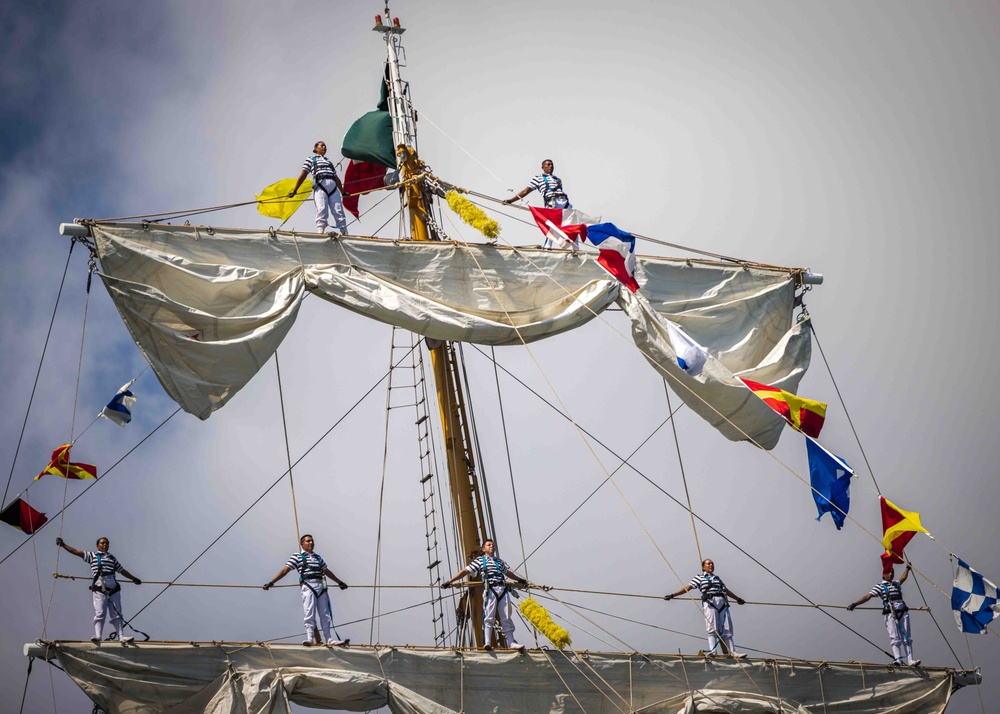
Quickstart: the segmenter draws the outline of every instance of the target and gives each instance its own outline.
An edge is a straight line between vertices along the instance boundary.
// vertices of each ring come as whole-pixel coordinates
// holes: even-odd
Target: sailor
[[[503,203],[509,204],[524,197],[533,190],[538,190],[542,195],[545,208],[571,209],[572,207],[566,194],[563,189],[562,180],[553,174],[554,165],[551,159],[546,159],[541,163],[542,173],[533,177],[527,186],[518,193],[504,200]]]
[[[734,658],[745,658],[747,654],[736,652],[733,637],[733,627],[729,604],[729,598],[733,599],[740,605],[746,604],[744,600],[728,589],[724,583],[714,572],[714,561],[705,558],[702,562],[702,573],[696,576],[685,586],[676,592],[663,596],[668,601],[695,588],[700,591],[707,632],[710,655],[714,655],[721,639],[724,651]]]
[[[920,666],[920,660],[914,660],[908,608],[902,597],[901,586],[908,577],[911,567],[907,564],[900,580],[894,580],[894,569],[890,564],[882,573],[882,581],[874,586],[866,595],[847,606],[850,611],[874,597],[881,597],[885,626],[889,636],[894,658],[894,664],[901,665]]]
[[[496,545],[494,540],[486,539],[482,544],[478,555],[474,557],[467,567],[442,584],[442,588],[448,588],[456,581],[466,575],[474,579],[482,578],[484,591],[484,649],[488,651],[493,649],[493,623],[498,619],[505,639],[510,648],[524,651],[525,647],[515,641],[513,634],[515,629],[511,617],[512,604],[510,597],[511,589],[507,581],[508,577],[523,585],[528,585],[527,580],[513,572],[503,560],[496,556]]]
[[[126,570],[109,551],[109,539],[103,536],[96,541],[96,551],[81,551],[65,543],[61,537],[57,537],[56,542],[57,546],[82,559],[91,566],[92,582],[90,586],[94,609],[94,635],[90,640],[96,644],[103,640],[103,627],[110,610],[111,622],[119,642],[126,644],[134,641],[134,637],[124,635],[124,623],[120,594],[121,586],[116,580],[115,574],[120,572],[138,586],[142,582]]]
[[[348,644],[350,640],[340,639],[333,624],[331,606],[324,575],[329,576],[342,591],[349,587],[329,569],[321,556],[314,552],[314,540],[312,535],[306,534],[300,538],[301,551],[292,555],[283,567],[262,589],[267,590],[293,570],[298,572],[304,612],[304,622],[306,637],[302,644],[309,647],[316,642],[317,629],[316,624],[317,618],[323,635],[323,643],[329,645],[341,645]]]
[[[316,223],[318,232],[325,233],[330,229],[329,223],[331,214],[341,234],[346,234],[347,230],[346,216],[343,205],[343,195],[349,195],[344,191],[334,165],[326,156],[328,146],[322,141],[318,141],[314,146],[314,154],[305,160],[301,172],[293,189],[287,196],[293,197],[308,174],[312,174],[314,181],[313,197],[316,208]]]

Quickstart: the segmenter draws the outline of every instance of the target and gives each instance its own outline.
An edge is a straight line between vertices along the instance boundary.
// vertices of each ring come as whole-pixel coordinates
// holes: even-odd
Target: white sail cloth
[[[703,262],[650,258],[638,259],[636,276],[643,289],[633,296],[585,253],[434,242],[392,241],[161,225],[95,224],[92,229],[101,262],[101,276],[132,335],[168,393],[185,410],[204,420],[234,396],[270,358],[292,325],[306,291],[358,313],[436,339],[502,346],[528,343],[581,326],[617,301],[633,320],[633,335],[641,351],[692,407],[731,439],[751,439],[768,449],[777,441],[783,422],[731,375],[745,376],[793,391],[808,365],[810,349],[809,331],[792,325],[794,282],[789,272]],[[703,378],[676,381],[676,359],[663,323],[669,318],[713,355]]]
[[[460,712],[531,712],[608,714],[624,711],[681,714],[716,712],[811,714],[842,712],[873,714],[891,709],[896,714],[932,714],[945,711],[956,679],[952,670],[764,660],[745,662],[662,655],[543,652],[468,652],[438,649],[305,648],[290,645],[142,644],[126,648],[64,642],[47,649],[44,645],[27,645],[29,656],[55,658],[94,702],[111,714],[142,711],[157,714],[193,714],[197,712],[256,714],[291,712],[290,704],[347,711],[371,711],[385,706],[395,714],[456,714]]]

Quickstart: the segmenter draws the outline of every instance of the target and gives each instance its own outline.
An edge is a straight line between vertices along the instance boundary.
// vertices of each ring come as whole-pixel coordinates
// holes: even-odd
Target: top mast
[[[488,508],[476,473],[471,430],[462,383],[463,366],[460,355],[450,342],[425,340],[430,351],[441,418],[451,494],[456,523],[460,558],[477,552],[482,541],[488,536],[485,519]],[[415,180],[428,169],[417,155],[416,118],[410,99],[408,84],[400,78],[399,58],[402,53],[401,36],[404,31],[397,18],[390,19],[389,7],[385,3],[386,23],[377,15],[374,30],[384,33],[387,49],[386,81],[389,92],[389,108],[393,126],[393,136],[398,168],[405,185],[404,194],[410,222],[411,235],[414,240],[440,240],[429,213],[431,195],[421,180]],[[483,643],[483,605],[478,593],[467,592],[463,599],[463,610],[468,616],[473,641],[480,647]]]

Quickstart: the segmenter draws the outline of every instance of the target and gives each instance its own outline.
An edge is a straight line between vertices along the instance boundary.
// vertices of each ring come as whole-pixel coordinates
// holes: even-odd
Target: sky
[[[643,236],[763,263],[809,268],[826,279],[805,296],[819,345],[799,393],[830,404],[822,442],[856,468],[850,520],[842,532],[815,518],[801,437],[789,431],[770,454],[727,441],[684,408],[675,421],[694,511],[817,603],[848,604],[879,581],[877,491],[920,516],[935,540],[917,536],[907,550],[918,572],[903,588],[908,604],[933,610],[912,614],[916,655],[929,665],[983,669],[984,684],[957,692],[948,712],[977,712],[1000,697],[997,635],[961,636],[950,612],[951,552],[998,581],[997,520],[999,442],[990,409],[1000,401],[1000,384],[987,363],[1000,347],[996,322],[1000,167],[1000,89],[995,80],[1000,12],[995,2],[758,2],[734,3],[446,2],[394,3],[406,31],[404,72],[419,114],[419,153],[443,180],[499,198],[523,188],[543,158],[551,158],[575,206]],[[87,256],[58,235],[58,223],[247,202],[268,183],[295,175],[317,138],[336,148],[353,120],[375,106],[385,46],[371,28],[377,2],[96,2],[43,2],[0,9],[0,275],[0,452],[10,479],[8,500],[26,488],[57,445],[81,434],[73,458],[97,464],[107,476],[0,566],[7,590],[0,626],[0,684],[7,693],[25,689],[25,641],[90,637],[90,598],[82,581],[52,580],[52,572],[86,575],[85,565],[54,546],[57,534],[80,549],[107,535],[118,559],[142,580],[179,582],[258,585],[272,577],[296,546],[292,491],[284,478],[199,559],[198,555],[279,478],[287,466],[280,396],[293,460],[320,442],[293,470],[298,522],[350,590],[334,595],[335,616],[355,642],[430,644],[433,634],[426,607],[385,617],[369,632],[376,552],[381,548],[382,584],[427,585],[422,506],[411,409],[385,410],[391,329],[310,297],[280,352],[281,392],[273,359],[231,403],[204,422],[175,411],[127,333],[98,278],[87,296]],[[607,448],[590,448],[551,409],[467,344],[470,392],[503,558],[515,564],[553,534],[527,562],[531,581],[562,587],[661,596],[698,572],[699,548],[733,590],[752,602],[801,603],[793,592],[720,536],[706,530],[628,467],[615,476],[623,496],[606,486],[560,529],[555,528],[620,463]],[[612,336],[629,330],[623,315],[613,312],[579,330],[523,348],[496,348],[496,361],[625,457],[642,444],[668,413],[662,382],[629,343]],[[302,622],[295,589],[170,588],[125,585],[123,606],[138,628],[166,641],[297,638]],[[558,603],[546,603],[582,649],[693,653],[703,646],[698,612],[684,603],[579,594],[570,602],[655,627],[593,614],[614,641]],[[811,610],[750,604],[735,611],[736,644],[754,655],[882,662],[885,655],[846,628]],[[629,462],[663,489],[684,498],[677,450],[669,426],[656,431]],[[27,684],[25,712],[77,711],[88,702],[64,674],[37,664]],[[92,418],[121,385],[140,373],[134,422],[124,429]],[[27,492],[33,506],[52,515],[87,486],[47,476]],[[189,219],[215,225],[265,229],[273,223],[250,206]],[[391,198],[351,228],[357,234],[399,235]],[[834,614],[884,649],[888,643],[877,610]],[[512,209],[499,216],[506,243],[532,246],[541,238]],[[420,602],[427,590],[384,589],[376,605],[384,612]],[[26,541],[23,533],[0,529],[0,558]],[[288,226],[309,231],[313,219],[306,205]],[[638,252],[668,256],[678,252],[643,240]],[[447,223],[451,236],[476,242],[472,230]]]

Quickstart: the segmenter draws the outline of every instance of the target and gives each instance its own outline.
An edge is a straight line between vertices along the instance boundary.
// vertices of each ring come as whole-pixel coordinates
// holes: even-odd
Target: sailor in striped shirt
[[[142,582],[126,570],[109,551],[109,540],[105,537],[99,538],[96,543],[97,550],[84,552],[65,543],[59,536],[55,544],[82,559],[91,566],[92,582],[90,586],[95,615],[93,621],[95,634],[91,639],[95,644],[102,641],[104,624],[110,611],[111,623],[115,630],[118,641],[124,644],[133,642],[135,638],[123,636],[124,619],[122,613],[120,593],[121,588],[116,579],[116,573],[121,573],[138,585]]]
[[[348,644],[349,640],[341,640],[333,624],[331,606],[324,576],[328,576],[337,583],[341,590],[347,589],[348,585],[342,581],[329,569],[321,556],[314,552],[314,538],[307,533],[300,538],[301,551],[292,555],[280,571],[262,589],[267,590],[291,571],[297,571],[299,575],[304,614],[304,623],[306,635],[303,645],[310,646],[316,642],[317,626],[317,618],[323,635],[322,643],[330,645]],[[334,636],[330,636],[332,628]]]
[[[442,584],[442,588],[449,588],[452,583],[466,575],[473,579],[482,579],[484,590],[484,650],[493,650],[493,641],[494,621],[499,620],[500,628],[509,647],[523,651],[525,646],[518,644],[513,636],[515,628],[511,619],[511,609],[510,588],[507,582],[508,577],[517,582],[527,585],[527,580],[513,572],[505,562],[496,556],[496,545],[492,539],[487,539],[482,544],[479,555],[473,558],[469,566]]]
[[[736,652],[733,637],[733,627],[728,598],[733,598],[740,605],[746,604],[744,600],[728,589],[721,579],[714,574],[714,562],[710,559],[705,559],[702,563],[703,572],[695,577],[685,586],[676,592],[663,596],[666,601],[696,588],[701,592],[702,608],[705,619],[709,646],[709,654],[714,654],[721,640],[725,651],[734,658],[744,658],[747,654]]]
[[[319,140],[314,146],[314,154],[304,161],[301,173],[293,189],[288,195],[291,197],[295,195],[308,174],[313,174],[314,184],[313,197],[317,212],[316,223],[318,232],[325,233],[330,229],[329,223],[332,216],[340,233],[345,235],[347,231],[346,216],[343,205],[343,188],[333,163],[326,157],[327,145]]]
[[[564,190],[561,179],[553,174],[554,165],[551,159],[545,159],[541,164],[542,174],[536,175],[530,180],[529,185],[513,196],[503,202],[509,204],[525,196],[532,191],[537,189],[541,194],[546,208],[569,209],[573,208]]]
[[[902,597],[901,585],[907,578],[911,569],[908,563],[899,581],[894,580],[894,569],[890,566],[884,570],[881,582],[873,587],[867,594],[849,605],[848,610],[853,610],[859,605],[874,597],[881,598],[882,602],[885,627],[889,636],[894,658],[894,664],[905,664],[918,667],[921,661],[913,657],[912,641],[908,608]]]

